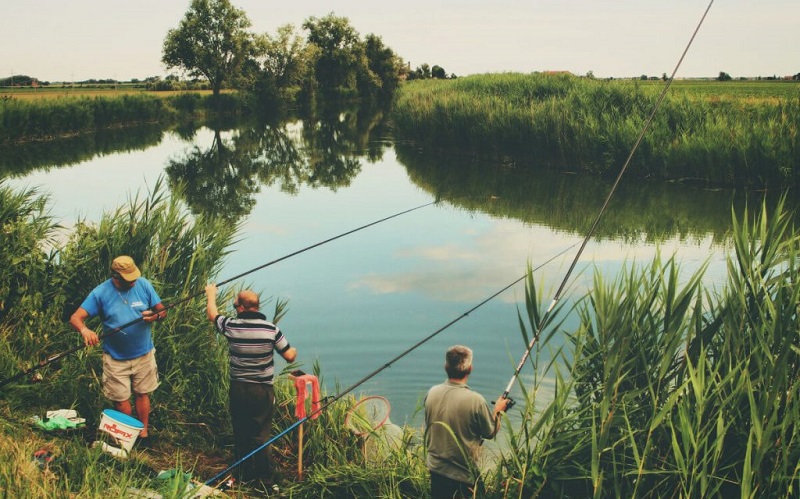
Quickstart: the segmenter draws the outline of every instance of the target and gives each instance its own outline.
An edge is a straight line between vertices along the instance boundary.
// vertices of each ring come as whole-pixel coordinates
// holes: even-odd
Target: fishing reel
[[[506,407],[506,411],[510,410],[516,403],[516,401],[512,398],[509,396],[505,396],[504,398],[508,401]],[[494,405],[495,402],[493,400],[492,404]]]

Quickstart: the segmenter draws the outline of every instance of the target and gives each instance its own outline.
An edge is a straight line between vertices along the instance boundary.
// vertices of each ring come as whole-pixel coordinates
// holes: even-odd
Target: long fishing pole
[[[595,231],[619,184],[623,175],[627,169],[633,156],[650,126],[667,93],[674,79],[676,74],[706,17],[714,1],[710,0],[708,5],[696,27],[664,88],[658,98],[636,141],[633,145],[604,202],[599,212],[566,273],[555,295],[542,318],[536,332],[531,339],[502,396],[507,398],[532,350],[547,322],[550,314],[561,297],[563,290],[584,250]]]
[[[340,399],[380,373],[422,345],[464,318],[476,310],[526,278],[529,274],[542,268],[577,245],[577,242],[564,249],[544,262],[494,293],[443,326],[411,346],[387,362],[328,400],[314,411],[302,418],[279,433],[204,483],[210,486],[218,481],[236,467],[260,451],[284,436],[304,422],[312,418]]]
[[[222,286],[247,275],[307,251],[367,228],[439,202],[438,200],[429,202],[394,214],[361,226],[303,248],[234,276],[218,283],[217,286]],[[86,345],[79,345],[61,353],[52,356],[42,361],[38,364],[1,381],[0,388],[11,382],[24,377],[36,371],[86,347]],[[98,336],[101,341],[143,320],[144,315]],[[204,294],[204,290],[187,296],[165,306],[162,311],[168,310],[180,304]]]

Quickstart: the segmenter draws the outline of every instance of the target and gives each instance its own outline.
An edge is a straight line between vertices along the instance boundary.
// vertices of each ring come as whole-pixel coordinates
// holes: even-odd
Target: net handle
[[[358,436],[362,436],[378,429],[384,425],[389,420],[390,410],[390,405],[388,401],[384,396],[372,395],[362,399],[355,404],[348,410],[345,421],[345,426]],[[357,408],[363,404],[373,400],[380,401],[386,408],[386,413],[382,420],[378,424],[373,426],[369,430],[361,431],[356,430],[354,426],[351,425],[351,418]]]

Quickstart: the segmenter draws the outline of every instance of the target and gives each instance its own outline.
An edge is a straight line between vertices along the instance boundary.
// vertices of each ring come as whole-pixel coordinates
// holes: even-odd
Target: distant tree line
[[[408,71],[406,76],[407,80],[438,79],[454,79],[458,77],[454,74],[448,76],[444,68],[438,65],[430,66],[426,63],[424,63],[413,71]]]
[[[292,24],[281,26],[275,34],[250,32],[251,22],[245,12],[233,6],[229,0],[192,0],[188,10],[178,26],[167,33],[163,46],[162,62],[169,68],[177,68],[192,77],[207,80],[215,96],[225,87],[251,91],[261,98],[274,99],[314,99],[317,95],[366,99],[390,98],[407,70],[402,60],[373,33],[362,38],[345,17],[340,17],[331,13],[322,18],[310,17],[302,25],[302,35]]]
[[[13,75],[10,77],[4,78],[0,78],[0,86],[31,86],[40,85],[45,86],[50,84],[50,82],[43,81],[39,81],[38,79],[25,75]]]

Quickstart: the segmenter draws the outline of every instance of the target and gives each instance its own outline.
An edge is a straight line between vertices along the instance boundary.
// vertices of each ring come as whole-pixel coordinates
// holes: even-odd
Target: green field
[[[800,99],[800,81],[774,80],[742,80],[725,82],[713,80],[675,80],[669,90],[674,94],[700,98],[741,99],[757,101],[762,100],[770,102],[774,102],[779,99]],[[662,82],[648,82],[660,88],[665,84]]]

